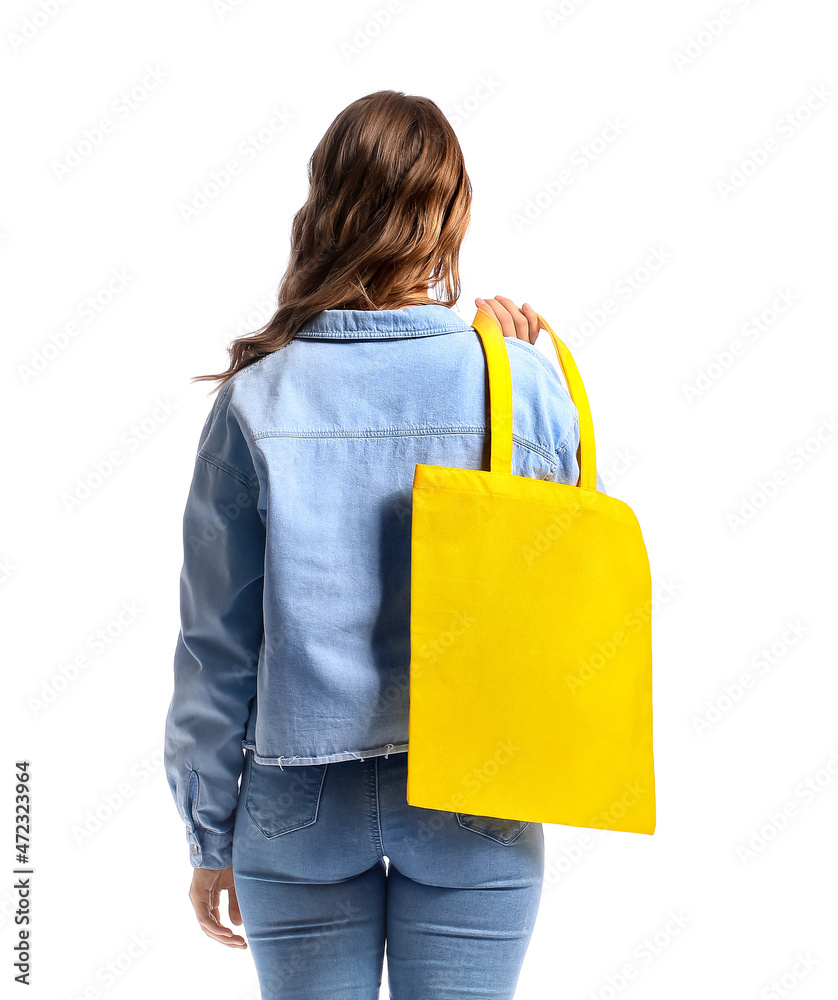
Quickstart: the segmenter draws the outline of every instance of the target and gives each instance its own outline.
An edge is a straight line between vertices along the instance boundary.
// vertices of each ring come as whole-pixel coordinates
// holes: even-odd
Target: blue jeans
[[[391,1000],[453,1000],[461,997],[501,1000],[512,999],[540,905],[544,870],[543,824],[462,814],[412,806],[406,800],[407,753],[317,765],[279,767],[254,763],[247,751],[234,827],[233,874],[244,925],[264,1000],[379,1000],[385,947]]]

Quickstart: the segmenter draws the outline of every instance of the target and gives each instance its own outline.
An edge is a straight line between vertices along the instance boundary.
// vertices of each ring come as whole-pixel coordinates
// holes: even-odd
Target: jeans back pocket
[[[316,821],[322,789],[328,764],[292,766],[265,765],[257,763],[252,759],[252,752],[248,751],[245,767],[245,808],[251,820],[264,836],[272,838],[312,825]]]
[[[456,813],[456,817],[460,826],[504,845],[508,845],[514,842],[529,825],[529,821],[515,820],[461,813]]]

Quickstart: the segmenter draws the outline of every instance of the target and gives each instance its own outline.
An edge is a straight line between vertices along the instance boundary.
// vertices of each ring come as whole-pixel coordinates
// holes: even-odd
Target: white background
[[[836,897],[838,746],[835,634],[836,340],[837,18],[829,0],[570,2],[501,4],[406,0],[370,3],[168,2],[10,0],[2,10],[2,203],[0,209],[3,344],[4,512],[0,551],[4,648],[0,804],[7,816],[0,860],[0,990],[23,995],[12,979],[14,761],[30,759],[34,800],[33,985],[25,995],[36,998],[200,996],[255,1000],[259,993],[250,953],[228,950],[201,933],[186,895],[191,873],[187,844],[160,763],[177,631],[182,512],[211,386],[189,378],[227,367],[226,343],[268,320],[286,263],[290,220],[306,196],[306,161],[335,114],[364,93],[390,88],[431,97],[447,113],[460,139],[474,188],[473,221],[462,252],[460,316],[471,323],[476,295],[529,300],[571,348],[588,390],[605,489],[633,506],[644,532],[659,600],[653,617],[657,830],[653,836],[594,832],[582,851],[582,829],[545,825],[548,880],[516,997],[541,998],[831,998],[838,989]],[[243,170],[188,220],[182,210],[234,156]],[[237,153],[242,142],[269,125],[276,109],[292,119],[250,160]],[[65,502],[116,448],[123,459],[73,508]],[[109,987],[100,970],[126,954],[134,934],[150,942]],[[85,137],[107,115],[115,128],[90,148]],[[109,634],[105,651],[92,654],[87,640],[100,628]],[[541,201],[528,225],[515,225],[530,199]],[[115,111],[133,88],[136,106],[123,117]],[[643,268],[653,249],[667,259],[655,271]],[[74,676],[69,664],[86,650],[90,661]],[[656,935],[655,956],[646,962],[642,942]],[[547,193],[564,168],[572,183]],[[91,295],[98,311],[79,315]]]

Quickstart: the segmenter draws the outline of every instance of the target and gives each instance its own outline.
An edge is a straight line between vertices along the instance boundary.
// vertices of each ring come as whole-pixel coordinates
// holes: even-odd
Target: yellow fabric
[[[580,418],[580,479],[576,486],[512,475],[512,385],[507,351],[498,322],[481,309],[473,324],[481,339],[488,367],[491,422],[491,466],[490,471],[416,465],[412,495],[411,644],[407,802],[414,806],[493,817],[652,834],[656,826],[652,728],[651,578],[647,552],[636,516],[626,503],[597,491],[594,433],[586,392],[570,352],[544,320]]]

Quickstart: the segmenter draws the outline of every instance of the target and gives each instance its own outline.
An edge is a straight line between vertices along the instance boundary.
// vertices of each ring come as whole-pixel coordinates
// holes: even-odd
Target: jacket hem
[[[382,756],[388,757],[390,753],[408,752],[408,743],[398,744],[388,744],[383,747],[362,751],[344,751],[331,754],[307,757],[298,755],[288,756],[264,756],[257,753],[255,743],[247,740],[242,740],[243,749],[253,751],[253,760],[257,763],[283,767],[330,763],[356,759],[364,759]]]

